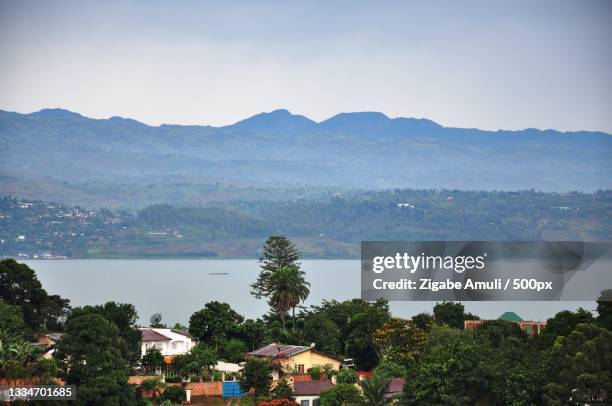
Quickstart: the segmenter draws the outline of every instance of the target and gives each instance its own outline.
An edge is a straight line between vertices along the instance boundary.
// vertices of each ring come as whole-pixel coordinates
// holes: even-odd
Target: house
[[[333,386],[335,381],[325,380],[310,380],[300,381],[296,380],[292,381],[295,401],[301,406],[318,406],[321,392],[326,389]],[[396,403],[402,392],[405,382],[405,378],[392,378],[384,392],[384,399],[391,403]],[[371,378],[372,374],[370,372],[369,376],[364,375],[362,379]]]
[[[303,374],[313,367],[322,366],[327,364],[331,365],[334,370],[339,370],[342,362],[343,361],[337,358],[320,352],[315,349],[314,344],[310,346],[304,346],[286,345],[273,343],[254,351],[247,353],[247,356],[262,357],[270,359],[272,363],[279,367],[278,370],[273,371],[273,379],[278,380],[281,374],[287,374],[296,373]]]
[[[42,348],[43,352],[42,357],[46,359],[52,359],[55,351],[57,342],[60,340],[64,333],[55,332],[57,333],[49,333],[40,335],[37,337],[35,342],[31,343],[31,345]]]
[[[401,394],[406,381],[404,378],[397,378],[391,378],[391,379],[386,389],[384,394],[384,398],[388,400],[397,400]]]
[[[163,356],[171,358],[189,352],[196,344],[195,340],[186,332],[181,330],[164,328],[153,328],[147,327],[140,329],[143,335],[142,340],[142,355],[144,356],[149,349],[154,347],[158,348]]]
[[[319,401],[320,393],[324,390],[334,385],[330,380],[312,380],[310,381],[297,381],[293,383],[294,400],[301,406],[319,406]]]
[[[538,334],[540,334],[546,325],[546,322],[532,321],[526,321],[522,320],[520,316],[513,312],[505,312],[496,320],[508,321],[517,324],[521,330],[528,335],[532,336]],[[475,330],[477,327],[483,323],[483,320],[464,320],[464,328],[471,331]]]

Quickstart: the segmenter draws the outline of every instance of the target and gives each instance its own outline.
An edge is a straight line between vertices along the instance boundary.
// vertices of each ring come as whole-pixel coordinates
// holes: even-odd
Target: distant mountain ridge
[[[39,188],[53,184],[132,183],[135,191],[147,184],[155,183],[176,191],[176,202],[188,200],[191,193],[180,187],[185,178],[224,184],[325,187],[374,189],[383,188],[439,188],[473,190],[510,190],[529,189],[564,192],[572,190],[587,191],[612,188],[612,136],[602,132],[561,132],[553,130],[490,131],[444,127],[430,120],[411,118],[390,118],[379,112],[341,113],[318,123],[306,117],[281,109],[255,115],[231,125],[219,127],[169,124],[150,126],[128,118],[93,119],[62,109],[45,109],[34,113],[22,114],[0,110],[0,175],[13,179],[10,188],[0,180],[0,192],[20,196],[19,179],[40,183]],[[48,190],[45,199],[53,200],[53,192]],[[143,204],[155,202],[142,195]]]

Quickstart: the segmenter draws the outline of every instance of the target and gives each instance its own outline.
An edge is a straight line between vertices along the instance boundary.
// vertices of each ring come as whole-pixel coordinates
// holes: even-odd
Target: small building
[[[51,333],[42,334],[37,337],[35,342],[31,343],[31,345],[42,348],[43,352],[42,357],[46,359],[52,359],[56,348],[57,343],[62,337],[65,333],[56,332]]]
[[[511,322],[517,324],[521,330],[528,335],[532,336],[538,334],[540,334],[545,327],[547,322],[531,321],[526,321],[522,320],[520,316],[513,312],[505,312],[496,320],[501,320]],[[485,321],[482,320],[464,320],[464,327],[466,330],[473,331]]]
[[[217,361],[217,363],[213,368],[214,370],[219,371],[225,373],[236,373],[241,371],[244,367],[241,365],[236,363],[232,363],[221,361]]]
[[[312,380],[310,381],[298,381],[294,382],[293,386],[294,398],[298,405],[303,406],[318,406],[320,394],[323,390],[333,386],[333,383],[329,380]]]
[[[178,355],[184,354],[190,351],[196,344],[195,340],[186,332],[181,330],[164,328],[153,328],[147,327],[141,329],[143,335],[142,340],[142,355],[144,356],[149,349],[154,347],[158,348],[163,356],[172,358]]]
[[[273,379],[278,380],[281,375],[294,373],[303,374],[313,367],[323,366],[329,364],[335,370],[339,370],[343,361],[337,358],[320,352],[315,349],[314,344],[310,346],[302,346],[288,345],[272,343],[255,351],[247,353],[247,356],[262,357],[270,359],[273,364],[278,367],[273,371]]]
[[[406,381],[402,378],[395,377],[391,379],[386,389],[384,394],[384,398],[388,400],[397,400],[401,394]]]

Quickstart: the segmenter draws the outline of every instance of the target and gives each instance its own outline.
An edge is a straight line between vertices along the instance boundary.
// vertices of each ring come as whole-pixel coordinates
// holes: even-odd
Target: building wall
[[[281,364],[283,365],[283,370],[290,371],[296,370],[298,365],[304,365],[304,374],[309,369],[316,366],[322,366],[328,364],[332,365],[333,369],[337,370],[340,369],[341,362],[333,358],[308,350],[291,357],[285,360],[281,360]]]
[[[143,355],[146,353],[147,349],[153,346],[159,348],[162,355],[172,357],[187,353],[195,344],[191,338],[171,331],[170,329],[151,329],[171,339],[170,341],[165,341],[145,342],[143,341],[141,350]]]
[[[297,404],[301,406],[302,405],[302,401],[308,401],[307,405],[310,406],[315,406],[315,402],[314,401],[319,399],[319,395],[310,395],[308,396],[295,396],[295,400]]]
[[[541,333],[546,326],[546,322],[526,321],[512,321],[512,323],[518,324],[520,329],[525,333],[531,336]],[[483,323],[483,320],[465,320],[464,323],[464,327],[466,330],[473,331],[480,325]]]
[[[169,355],[170,350],[168,345],[169,341],[157,342],[149,342],[151,341],[144,342],[143,340],[142,345],[142,356],[144,356],[149,348],[151,348],[155,347],[159,349],[161,353],[165,356]]]

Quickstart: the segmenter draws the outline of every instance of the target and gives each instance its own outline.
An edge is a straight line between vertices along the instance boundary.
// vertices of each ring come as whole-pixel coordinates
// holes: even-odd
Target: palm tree
[[[386,404],[386,400],[384,399],[384,395],[387,387],[391,379],[383,374],[378,374],[371,377],[365,379],[359,383],[363,391],[363,395],[366,399],[366,404],[370,406],[381,406]]]
[[[285,321],[288,311],[292,309],[293,318],[295,321],[295,307],[306,299],[310,293],[309,288],[310,284],[304,279],[305,273],[296,266],[286,266],[276,270],[270,276],[268,286],[270,294],[268,302],[272,309],[277,313],[281,320],[283,330],[285,330]]]

